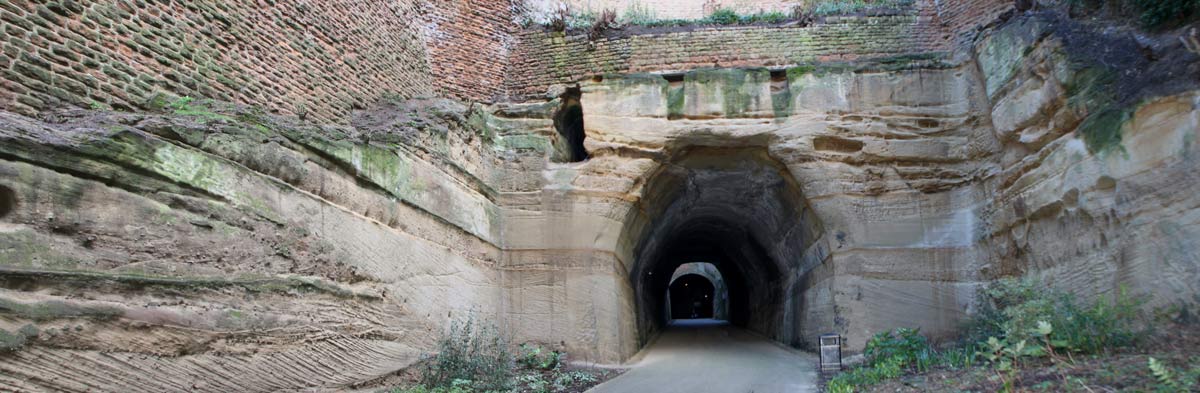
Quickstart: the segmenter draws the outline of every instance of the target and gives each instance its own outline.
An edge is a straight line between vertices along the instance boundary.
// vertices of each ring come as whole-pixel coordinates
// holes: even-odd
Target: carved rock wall
[[[950,336],[972,308],[976,288],[1000,276],[1033,275],[1087,297],[1103,296],[1121,287],[1154,295],[1152,305],[1196,300],[1200,263],[1193,240],[1200,229],[1196,135],[1200,120],[1200,95],[1194,81],[1156,77],[1196,71],[1197,56],[1164,44],[1155,63],[1139,55],[1104,58],[1110,68],[1098,68],[1086,48],[1130,48],[1128,36],[1089,33],[1054,20],[1028,15],[986,31],[954,55],[767,68],[692,69],[670,78],[654,74],[588,75],[579,82],[589,160],[570,164],[551,161],[561,141],[552,119],[562,100],[482,105],[439,99],[385,101],[371,110],[354,111],[344,125],[319,126],[264,114],[253,108],[196,100],[145,113],[72,110],[27,115],[0,111],[0,381],[0,388],[35,391],[332,390],[361,386],[411,364],[430,349],[448,320],[474,314],[500,325],[516,341],[560,342],[578,360],[617,362],[632,356],[661,325],[653,305],[663,294],[654,275],[668,279],[678,263],[712,261],[730,289],[730,319],[787,344],[807,347],[820,333],[841,332],[855,351],[875,332],[906,325],[940,338]]]

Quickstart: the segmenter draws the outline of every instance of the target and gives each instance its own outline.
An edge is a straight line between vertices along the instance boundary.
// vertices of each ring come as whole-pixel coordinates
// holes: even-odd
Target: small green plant
[[[622,23],[634,25],[650,25],[659,20],[658,19],[654,10],[650,7],[639,2],[636,1],[631,3],[622,14],[620,19]]]
[[[919,333],[919,329],[901,328],[879,333],[868,340],[864,350],[867,364],[834,377],[827,385],[829,392],[852,392],[857,387],[871,385],[901,376],[911,367],[925,372],[936,363],[941,361],[938,353],[929,347],[927,339]]]
[[[1056,348],[1079,353],[1097,353],[1110,348],[1131,346],[1147,332],[1137,326],[1139,311],[1145,299],[1131,296],[1122,288],[1110,302],[1100,298],[1090,306],[1082,306],[1072,295],[1048,288],[1034,279],[1010,279],[998,280],[985,291],[981,302],[981,320],[972,324],[977,328],[976,334],[983,332],[1014,342],[1025,339],[1038,339],[1038,343],[1047,343],[1050,349]]]
[[[569,22],[572,17],[571,11],[568,7],[564,7],[557,9],[551,17],[547,25],[550,30],[558,32],[565,32],[569,26]]]
[[[734,10],[726,8],[719,8],[712,12],[705,20],[711,23],[721,25],[730,25],[740,23],[741,17]]]
[[[930,349],[926,338],[919,333],[919,329],[899,328],[894,331],[888,331],[879,333],[869,339],[865,347],[864,352],[868,365],[875,365],[893,358],[899,358],[904,365],[915,362],[922,353],[926,353]]]
[[[431,361],[422,376],[422,385],[433,388],[470,388],[487,391],[511,389],[513,376],[512,371],[513,359],[509,352],[507,342],[493,325],[476,325],[474,315],[470,315],[462,324],[452,320],[449,327],[438,343],[438,354]]]
[[[529,344],[520,344],[519,364],[529,369],[546,370],[550,370],[558,368],[561,364],[562,356],[562,352],[544,350],[541,346]]]
[[[936,359],[935,364],[944,365],[952,369],[965,369],[974,366],[975,362],[978,357],[976,354],[977,350],[972,346],[961,348],[951,348],[941,352],[937,353],[938,357]]]
[[[517,378],[518,385],[527,391],[537,393],[547,393],[551,391],[551,387],[549,382],[544,377],[541,373],[531,373],[522,375]]]
[[[604,32],[616,26],[616,12],[610,9],[605,9],[599,14],[593,22],[588,32],[588,37],[589,41],[594,41],[603,37]]]
[[[207,121],[219,120],[226,121],[235,121],[232,117],[226,115],[213,112],[208,105],[212,102],[204,103],[200,102],[189,96],[182,96],[168,102],[164,109],[176,115],[187,116],[192,116]]]
[[[1148,360],[1148,367],[1157,382],[1156,390],[1162,392],[1181,392],[1192,391],[1200,382],[1200,357],[1194,357],[1190,360],[1195,366],[1185,371],[1177,370],[1173,368],[1165,363],[1150,356]]]
[[[1034,345],[1029,345],[1027,340],[1020,340],[1012,342],[1008,340],[1003,340],[992,337],[987,342],[987,350],[982,354],[990,363],[994,365],[997,371],[1003,373],[1000,378],[1003,378],[1005,386],[1011,386],[1016,378],[1018,369],[1023,358],[1030,357],[1036,357],[1044,355],[1044,351],[1041,347]]]
[[[423,385],[419,385],[407,388],[397,388],[389,390],[388,393],[472,393],[475,391],[471,387],[471,381],[465,380],[456,380],[452,382],[451,386],[437,387],[428,387]]]
[[[872,1],[856,0],[819,0],[811,2],[812,12],[816,15],[823,16],[852,14],[879,9],[894,9],[898,10],[911,8],[914,4],[914,0],[876,0]]]

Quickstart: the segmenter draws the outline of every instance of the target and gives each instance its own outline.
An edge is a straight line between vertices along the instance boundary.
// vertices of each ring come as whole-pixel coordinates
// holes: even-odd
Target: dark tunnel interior
[[[677,305],[666,297],[679,291],[672,284],[672,273],[683,264],[702,260],[713,264],[723,278],[728,297],[726,313],[731,324],[749,329],[789,344],[796,340],[802,303],[794,300],[802,272],[798,265],[805,250],[820,230],[818,222],[786,168],[771,159],[765,149],[753,148],[697,148],[680,155],[650,177],[637,214],[641,227],[635,227],[638,239],[630,275],[636,299],[639,337],[643,343],[667,326],[671,318],[681,318]]]
[[[715,285],[707,278],[696,274],[686,274],[675,279],[670,285],[669,295],[670,319],[690,319],[713,318],[716,295]]]

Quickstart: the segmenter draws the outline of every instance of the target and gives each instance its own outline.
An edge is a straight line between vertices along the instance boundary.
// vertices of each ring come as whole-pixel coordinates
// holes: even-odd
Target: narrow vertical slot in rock
[[[584,141],[586,137],[584,127],[583,110],[580,103],[581,91],[579,87],[568,88],[561,97],[562,105],[554,117],[554,124],[560,138],[555,144],[556,150],[553,158],[559,162],[581,162],[590,157],[584,146]]]

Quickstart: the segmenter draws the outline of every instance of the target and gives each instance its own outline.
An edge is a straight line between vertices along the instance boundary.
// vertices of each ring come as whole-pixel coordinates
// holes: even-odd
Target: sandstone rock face
[[[429,128],[400,148],[401,127],[366,129],[318,128],[280,124],[250,111],[216,112],[194,108],[200,115],[141,115],[68,112],[46,123],[4,113],[0,134],[4,148],[0,171],[7,204],[0,235],[4,288],[0,294],[0,329],[14,333],[29,325],[36,333],[0,360],[1,384],[19,390],[163,391],[196,389],[210,391],[254,390],[263,391],[341,386],[374,378],[414,362],[422,350],[429,349],[448,316],[473,311],[496,316],[501,294],[495,206],[472,171],[499,163],[492,151],[456,119],[442,122],[454,127],[437,132]],[[437,161],[469,160],[474,164],[455,167]],[[466,107],[450,107],[445,116],[460,116]],[[422,104],[421,112],[446,109]]]
[[[728,319],[791,346],[810,347],[820,333],[841,332],[855,351],[875,332],[905,325],[939,338],[950,336],[973,307],[976,289],[999,276],[1031,275],[1091,298],[1122,288],[1153,295],[1151,305],[1200,301],[1200,202],[1196,136],[1200,123],[1200,88],[1177,80],[1148,80],[1090,64],[1073,49],[1094,43],[1056,21],[1029,17],[989,30],[958,54],[781,69],[697,69],[678,78],[649,74],[606,75],[578,82],[589,160],[566,163],[555,160],[564,143],[553,121],[563,99],[484,106],[437,99],[390,102],[356,114],[348,125],[319,127],[264,115],[252,109],[206,102],[182,103],[164,113],[54,112],[35,118],[0,112],[0,350],[0,387],[13,390],[220,391],[332,390],[358,386],[411,364],[432,347],[447,320],[473,314],[497,324],[515,340],[560,343],[579,361],[618,362],[631,356],[665,324],[664,294],[679,265],[709,262],[728,290]],[[1194,55],[1162,66],[1194,68]],[[1123,39],[1097,36],[1119,49]]]

